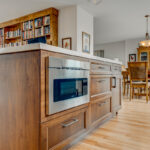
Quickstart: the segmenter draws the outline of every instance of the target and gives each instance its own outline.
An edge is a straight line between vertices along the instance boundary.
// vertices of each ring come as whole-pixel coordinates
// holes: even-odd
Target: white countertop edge
[[[49,45],[47,44],[39,43],[37,44],[29,44],[21,46],[11,47],[4,48],[0,48],[0,54],[4,54],[17,52],[28,51],[32,50],[36,50],[40,49],[49,51],[56,52],[69,55],[74,56],[76,56],[90,59],[97,60],[105,62],[113,63],[117,64],[122,65],[122,62],[109,59],[100,57],[94,56],[90,54],[87,54],[82,52],[80,53],[74,50],[69,50],[59,47]]]

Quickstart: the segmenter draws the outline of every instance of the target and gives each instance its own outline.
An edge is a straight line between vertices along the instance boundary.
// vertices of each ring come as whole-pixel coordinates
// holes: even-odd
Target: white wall
[[[125,54],[125,43],[124,41],[120,41],[120,42],[109,43],[105,44],[95,45],[95,50],[104,50],[104,57],[107,58],[113,59],[115,58],[119,58],[119,60],[123,62],[124,65],[125,61],[125,56],[124,58]]]
[[[59,12],[59,27],[58,32],[59,36],[58,41],[60,47],[62,47],[62,38],[71,37],[72,37],[72,49],[77,51],[82,52],[82,32],[86,32],[86,33],[90,34],[90,54],[94,55],[93,54],[93,22],[94,24],[93,16],[91,15],[83,9],[81,7],[77,6],[68,6],[70,7],[65,7],[60,9]]]
[[[75,6],[71,6],[69,7],[65,7],[60,9],[59,12],[58,28],[58,43],[59,47],[62,47],[62,38],[71,37],[72,37],[72,49],[75,50],[77,49],[77,43],[76,45],[77,41],[77,7]]]
[[[137,59],[137,48],[139,47],[138,43],[145,38],[138,38],[136,39],[126,40],[125,43],[125,60],[126,64],[125,64],[127,67],[127,63],[129,60],[129,54],[136,54],[136,61]]]
[[[127,68],[127,63],[129,60],[129,54],[137,54],[137,48],[139,47],[138,43],[144,38],[135,38],[137,39],[132,39],[116,42],[112,43],[108,43],[104,44],[96,45],[94,47],[95,50],[104,50],[104,57],[112,59],[117,58],[119,58]]]
[[[87,12],[80,7],[78,5],[77,10],[77,50],[81,52],[82,52],[82,32],[86,32],[86,33],[90,34],[90,54],[94,55],[93,54],[93,24],[94,20],[92,15]]]

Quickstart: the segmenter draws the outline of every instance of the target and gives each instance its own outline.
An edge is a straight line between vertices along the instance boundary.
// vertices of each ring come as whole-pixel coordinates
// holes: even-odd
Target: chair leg
[[[131,101],[132,97],[132,85],[130,83],[130,96],[129,100]]]
[[[129,89],[129,84],[127,84],[127,95],[128,97]]]
[[[146,87],[146,101],[148,102],[149,97],[148,96],[149,90],[148,92],[148,87]]]
[[[133,86],[132,91],[132,100],[134,96],[134,90],[135,90]]]
[[[123,96],[125,96],[125,81],[123,81]]]
[[[149,100],[150,98],[150,87],[149,89]]]

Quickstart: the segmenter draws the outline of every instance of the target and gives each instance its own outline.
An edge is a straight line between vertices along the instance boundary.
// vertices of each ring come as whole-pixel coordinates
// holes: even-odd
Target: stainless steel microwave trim
[[[89,85],[90,87],[89,77],[90,63],[88,62],[81,61],[69,59],[59,58],[58,58],[50,56],[47,58],[46,77],[46,111],[47,115],[49,115],[62,111],[78,106],[89,102]],[[80,97],[76,97],[71,99],[57,102],[54,102],[53,97],[53,91],[54,93],[53,85],[53,81],[56,79],[67,79],[69,78],[87,78],[88,80],[88,94]]]

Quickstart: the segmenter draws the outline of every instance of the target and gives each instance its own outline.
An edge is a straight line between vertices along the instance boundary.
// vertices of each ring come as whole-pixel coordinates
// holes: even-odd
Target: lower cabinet
[[[111,112],[111,98],[107,98],[109,99],[101,100],[96,100],[92,102],[91,107],[91,123],[93,123],[98,120],[100,119],[106,115]]]
[[[57,118],[48,122],[42,124],[41,127],[41,132],[42,136],[41,143],[41,150],[49,150],[55,146],[56,148],[57,144],[58,144],[64,141],[80,132],[85,130],[87,127],[87,108],[85,109],[79,110],[75,112],[68,114],[57,119]],[[67,145],[70,143],[66,143]],[[59,149],[61,149],[60,147]]]

